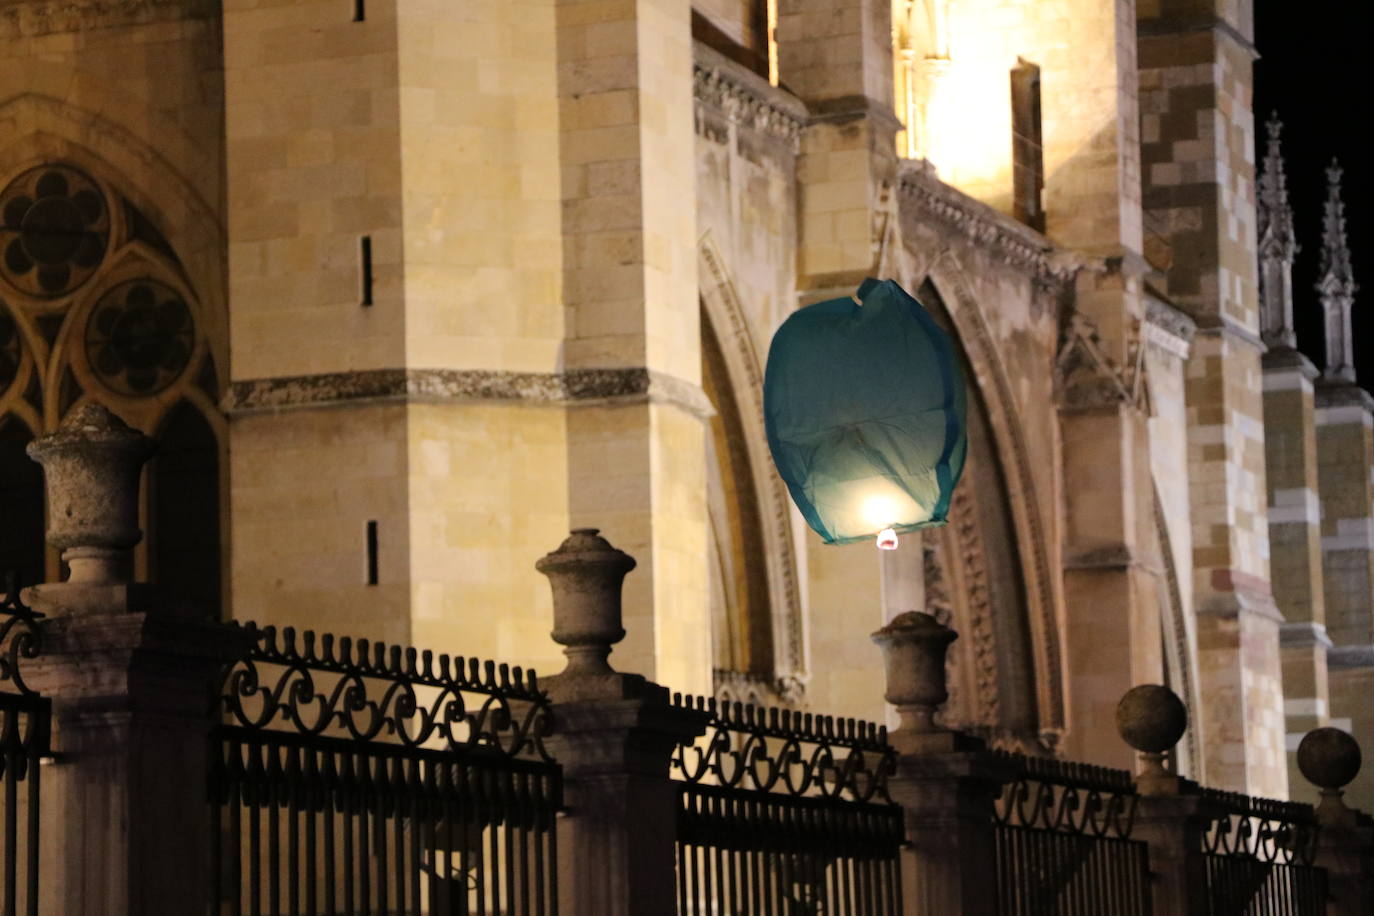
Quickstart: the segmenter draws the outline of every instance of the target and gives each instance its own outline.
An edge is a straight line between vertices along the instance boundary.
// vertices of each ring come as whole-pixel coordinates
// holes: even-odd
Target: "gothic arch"
[[[185,281],[196,288],[200,320],[216,367],[228,366],[228,317],[226,295],[225,231],[219,209],[208,194],[219,194],[220,188],[202,189],[189,176],[220,176],[222,169],[213,151],[201,149],[185,131],[104,85],[87,84],[79,87],[83,99],[99,99],[99,112],[37,91],[21,91],[0,101],[0,122],[18,125],[13,141],[0,146],[0,176],[11,176],[46,162],[66,162],[85,171],[143,214],[164,235]],[[181,168],[119,122],[134,124],[150,121],[158,133],[176,139],[170,144],[184,161]],[[43,85],[40,75],[34,75],[30,82]]]
[[[103,403],[135,427],[155,436],[178,411],[178,429],[191,429],[194,441],[212,454],[203,462],[216,495],[215,512],[206,514],[206,542],[224,545],[223,512],[227,439],[225,419],[216,407],[222,377],[214,349],[227,354],[221,309],[207,308],[173,238],[183,238],[218,249],[217,228],[187,215],[196,210],[195,200],[174,201],[178,181],[168,176],[158,211],[180,215],[172,233],[138,202],[152,199],[102,156],[71,137],[37,129],[0,149],[0,205],[5,211],[5,229],[0,244],[0,347],[14,348],[18,359],[4,358],[0,383],[0,420],[17,418],[37,436],[55,430],[70,411],[87,402]],[[46,116],[54,128],[73,113],[51,100],[23,96],[0,107],[28,125]],[[151,545],[146,541],[135,552],[136,572],[146,573]],[[222,300],[222,273],[216,267],[204,285]],[[47,579],[57,573],[55,555],[49,554]],[[144,488],[144,529],[152,506]],[[101,131],[85,124],[97,140]]]
[[[1061,638],[1062,617],[1049,549],[1052,539],[1042,514],[1025,439],[1008,375],[986,320],[956,255],[945,248],[924,265],[924,276],[941,292],[951,323],[967,356],[977,390],[986,406],[993,447],[1002,468],[1024,591],[1031,643],[1038,727],[1042,741],[1053,748],[1066,726],[1063,649]],[[909,280],[919,280],[923,275],[912,270]]]
[[[790,502],[783,483],[776,473],[766,449],[762,392],[763,370],[746,316],[721,254],[709,232],[700,240],[698,269],[701,301],[704,315],[719,342],[727,377],[743,428],[754,492],[757,498],[771,609],[774,682],[783,697],[795,699],[807,676],[805,631],[802,617]]]

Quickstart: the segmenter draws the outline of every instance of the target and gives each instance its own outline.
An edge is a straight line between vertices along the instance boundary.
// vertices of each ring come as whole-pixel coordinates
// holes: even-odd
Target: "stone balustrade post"
[[[908,845],[902,851],[903,916],[941,916],[958,913],[991,913],[996,911],[996,882],[991,869],[996,857],[994,829],[995,802],[1002,785],[1013,777],[1004,764],[979,739],[935,725],[934,714],[948,698],[945,667],[946,650],[958,635],[928,614],[908,610],[871,636],[883,651],[886,676],[885,699],[896,706],[901,725],[888,738],[898,755],[896,770],[887,783],[892,800],[903,807]]]
[[[1199,852],[1209,816],[1195,784],[1169,771],[1164,765],[1189,724],[1185,705],[1169,688],[1159,685],[1140,685],[1126,692],[1118,703],[1116,713],[1117,729],[1126,743],[1139,752],[1143,767],[1134,779],[1139,797],[1131,837],[1147,844],[1152,879],[1152,910],[1155,916],[1204,916],[1208,911],[1205,864]]]
[[[1296,759],[1303,776],[1320,789],[1321,799],[1316,809],[1318,832],[1315,864],[1326,870],[1328,887],[1327,916],[1368,916],[1374,906],[1374,818],[1350,808],[1343,801],[1343,789],[1358,775],[1362,762],[1361,748],[1352,736],[1338,728],[1324,727],[1309,731],[1300,743]]]
[[[43,465],[47,492],[49,542],[61,549],[71,574],[67,582],[37,585],[24,591],[24,601],[44,616],[42,653],[25,664],[26,683],[52,701],[54,764],[42,784],[43,913],[142,916],[205,912],[208,903],[209,813],[206,787],[210,683],[219,666],[245,648],[238,632],[185,613],[152,586],[128,582],[129,552],[142,536],[137,526],[139,473],[154,444],[101,406],[87,405],[74,412],[57,431],[30,444],[28,454]]]
[[[550,579],[554,609],[553,639],[564,646],[568,664],[563,673],[541,681],[553,702],[553,734],[545,745],[563,767],[565,815],[558,820],[559,911],[567,916],[645,916],[675,912],[677,795],[669,774],[670,759],[676,746],[704,734],[708,715],[672,705],[667,689],[638,675],[615,672],[607,661],[613,645],[622,639],[621,583],[636,561],[601,538],[596,529],[575,529],[557,550],[538,560],[536,568]]]

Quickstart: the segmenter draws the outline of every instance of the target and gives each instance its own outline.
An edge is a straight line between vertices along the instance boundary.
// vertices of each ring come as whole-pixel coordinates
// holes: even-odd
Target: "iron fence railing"
[[[554,819],[561,804],[561,773],[542,747],[549,723],[548,704],[530,672],[407,649],[302,633],[299,648],[293,630],[251,629],[254,649],[225,670],[218,691],[211,763],[215,913],[289,914],[554,914],[557,898]]]
[[[41,616],[22,604],[15,581],[10,576],[0,608],[0,776],[3,780],[3,794],[0,798],[0,818],[3,822],[3,835],[0,839],[0,907],[5,916],[23,913],[35,916],[39,910],[40,760],[49,754],[51,703],[26,685],[20,665],[26,660],[39,656],[42,646]]]
[[[1202,834],[1200,854],[1204,859],[1208,913],[1212,916],[1316,916],[1326,913],[1327,888],[1325,871],[1313,863],[1316,849],[1317,829],[1314,810],[1307,804],[1277,801],[1203,788],[1202,797],[1217,811]]]
[[[699,743],[678,746],[671,763],[679,798],[676,832],[678,913],[682,916],[701,914],[824,914],[886,916],[900,912],[901,898],[898,857],[904,838],[902,811],[887,798],[886,783],[896,760],[881,727],[868,723],[677,695],[674,703],[711,715],[707,733]]]
[[[1131,838],[1137,799],[1130,772],[1010,753],[1001,755],[1018,775],[1005,786],[996,807],[995,828],[998,911],[1003,916],[1090,916],[1143,916],[1151,911],[1147,844]]]

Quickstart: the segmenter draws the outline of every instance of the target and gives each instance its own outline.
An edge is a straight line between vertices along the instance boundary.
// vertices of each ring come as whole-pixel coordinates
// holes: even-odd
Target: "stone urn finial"
[[[872,639],[882,649],[886,673],[885,699],[896,706],[900,719],[899,731],[911,734],[929,734],[943,731],[932,721],[938,707],[948,699],[946,676],[946,657],[949,646],[959,636],[954,630],[940,623],[930,614],[914,611],[907,611],[897,616],[884,627],[872,634]]]
[[[126,425],[121,419],[103,406],[87,403],[69,415],[56,432],[33,441],[27,447],[28,455],[43,466],[48,506],[47,542],[60,549],[70,571],[69,582],[80,584],[112,583],[126,580],[128,552],[143,537],[138,525],[138,499],[141,468],[154,451],[153,440]]]
[[[1362,767],[1362,753],[1358,743],[1348,732],[1332,727],[1321,727],[1308,732],[1300,742],[1296,755],[1299,768],[1305,778],[1320,789],[1321,800],[1317,808],[1318,821],[1324,825],[1354,823],[1354,814],[1343,802],[1344,787],[1354,780]]]
[[[1118,732],[1126,743],[1139,752],[1143,766],[1137,780],[1138,785],[1162,789],[1166,781],[1175,779],[1163,765],[1167,755],[1183,736],[1188,726],[1188,715],[1186,707],[1177,695],[1167,686],[1149,684],[1133,687],[1123,695],[1116,708],[1116,721]]]
[[[593,528],[574,529],[559,548],[536,561],[536,569],[549,578],[553,597],[554,624],[552,639],[564,646],[568,662],[563,675],[600,675],[614,673],[607,661],[613,645],[623,639],[621,589],[624,577],[637,565],[632,557],[614,547]]]

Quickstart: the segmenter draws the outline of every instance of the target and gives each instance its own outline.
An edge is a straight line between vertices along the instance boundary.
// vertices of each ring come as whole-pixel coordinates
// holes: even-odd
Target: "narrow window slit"
[[[374,586],[379,583],[378,560],[378,524],[376,520],[369,520],[366,525],[366,565],[367,585]]]
[[[353,22],[361,22],[365,20],[365,0],[354,0],[354,11]]]
[[[372,257],[372,245],[370,236],[362,236],[360,242],[361,280],[361,305],[365,307],[373,305],[373,280]]]

